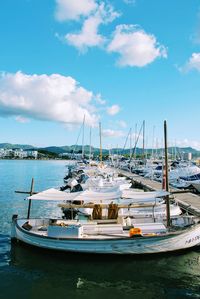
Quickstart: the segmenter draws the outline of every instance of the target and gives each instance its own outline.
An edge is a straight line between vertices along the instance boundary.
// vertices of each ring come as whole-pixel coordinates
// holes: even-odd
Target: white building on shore
[[[31,150],[15,149],[2,149],[1,147],[0,152],[0,158],[5,158],[22,159],[30,158],[33,159],[37,159],[38,157],[38,151],[36,150]]]

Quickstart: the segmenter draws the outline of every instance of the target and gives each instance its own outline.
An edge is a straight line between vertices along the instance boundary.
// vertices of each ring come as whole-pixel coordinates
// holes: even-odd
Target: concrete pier
[[[175,193],[181,190],[174,188],[170,186],[170,191],[173,195],[174,192],[174,200],[178,203],[181,208],[196,216],[200,216],[200,196],[189,192],[181,193]],[[130,172],[118,169],[118,173],[126,177],[131,179],[136,186],[141,186],[144,190],[149,191],[161,190],[162,189],[162,185],[160,182],[154,181],[132,173]]]

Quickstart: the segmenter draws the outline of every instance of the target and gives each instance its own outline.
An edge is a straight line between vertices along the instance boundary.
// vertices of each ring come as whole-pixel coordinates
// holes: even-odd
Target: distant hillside
[[[57,154],[61,154],[66,152],[62,147],[52,146],[48,147],[40,148],[37,149],[39,150],[43,150],[48,152]]]
[[[76,145],[66,146],[68,145],[60,146],[56,146],[42,147],[38,148],[31,145],[18,144],[2,143],[1,142],[0,147],[0,148],[7,149],[16,149],[20,148],[24,150],[31,149],[35,149],[41,151],[43,151],[55,154],[70,153],[81,153],[82,151],[82,145]],[[199,157],[200,155],[200,151],[196,150],[191,147],[176,147],[176,154],[183,154],[192,153],[193,158],[194,157]],[[125,154],[129,155],[130,151],[130,149],[116,148],[114,148],[110,151],[114,154]],[[92,147],[92,153],[96,155],[100,154],[99,153],[99,148]],[[84,150],[85,154],[88,154],[90,150],[90,146],[89,145],[85,145]],[[143,149],[141,148],[136,148],[137,155],[141,155],[143,153]],[[174,154],[175,151],[174,147],[169,147],[168,150],[169,153]],[[144,150],[149,156],[152,152],[152,148],[149,148]],[[156,151],[159,155],[160,154],[164,151],[162,150],[164,149],[161,148],[154,150],[154,154]],[[110,150],[104,149],[102,151],[104,155],[108,154]]]
[[[200,151],[197,150],[190,147],[183,147],[185,148],[180,147],[176,147],[176,155],[178,156],[184,154],[192,153],[192,156],[195,157],[200,157]],[[112,148],[112,153],[115,154],[124,154],[129,155],[130,153],[130,149],[114,148],[113,150]],[[163,153],[163,149],[161,148],[157,148],[159,149],[153,149],[154,155],[155,153],[155,152],[159,155],[161,155]],[[143,149],[141,148],[136,148],[136,151],[137,155],[142,155],[143,153]],[[175,148],[173,147],[169,147],[168,150],[169,154],[175,154]],[[152,149],[150,148],[146,149],[145,148],[145,153],[147,153],[149,155],[153,154],[152,153]],[[135,149],[132,149],[132,153],[134,150]]]
[[[35,148],[35,147],[31,145],[17,144],[4,143],[0,143],[0,148],[7,149],[21,149],[25,150],[27,149],[31,149]]]
[[[68,153],[74,153],[72,152],[78,153],[82,153],[82,146],[80,145],[74,146],[76,145],[73,145],[69,146],[64,146],[58,147],[54,146],[42,148],[42,149],[50,152],[51,153],[57,154]],[[197,150],[190,147],[181,148],[177,147],[176,148],[176,155],[178,156],[182,156],[180,155],[185,154],[192,153],[193,158],[194,157],[200,157],[200,151]],[[130,153],[130,149],[115,148],[111,150],[112,154],[124,154],[129,155]],[[99,155],[99,148],[92,147],[92,153],[95,155]],[[136,152],[138,156],[143,154],[143,149],[141,148],[136,148]],[[160,148],[156,150],[154,148],[154,153],[155,155],[155,151],[160,156],[163,152],[163,150],[164,149]],[[85,154],[89,154],[90,148],[87,144],[84,148],[84,150]],[[169,146],[168,151],[171,154],[175,154],[175,149]],[[152,149],[151,148],[149,149],[145,149],[145,153],[149,155],[153,154],[152,153]],[[109,150],[105,149],[102,150],[104,156],[109,154]],[[132,149],[133,153],[134,149]]]
[[[80,145],[73,145],[69,146],[63,146],[59,147],[53,146],[42,148],[40,148],[40,150],[42,149],[50,152],[58,154],[65,153],[73,153],[73,152],[77,153],[81,153],[82,151],[82,146]],[[89,154],[90,148],[90,146],[85,144],[84,149],[85,154]],[[96,148],[92,147],[91,149],[92,153],[97,154],[99,153],[99,148]],[[104,149],[102,150],[103,154],[108,154],[109,151],[106,149]]]

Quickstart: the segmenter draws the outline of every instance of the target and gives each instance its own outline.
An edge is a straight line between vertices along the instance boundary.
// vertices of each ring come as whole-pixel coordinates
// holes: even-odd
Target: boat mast
[[[154,149],[155,143],[154,145],[155,137],[155,125],[153,126],[153,130],[152,143],[152,159],[154,159]]]
[[[91,159],[91,154],[92,150],[91,143],[91,126],[90,129],[90,142],[89,155],[89,162]]]
[[[118,144],[116,145],[116,149],[117,159],[116,166],[119,167],[119,157]]]
[[[143,122],[143,158],[145,161],[145,119]]]
[[[85,122],[85,116],[84,114],[83,122],[83,126],[82,139],[82,159],[84,159],[84,136]]]
[[[131,171],[131,166],[132,152],[132,128],[130,128],[130,156],[129,167],[130,173]]]
[[[136,151],[137,151],[136,147],[137,143],[137,122],[135,125],[135,147],[134,156],[134,160],[136,160],[136,155],[137,155]]]
[[[175,151],[174,149],[175,155],[175,161],[176,159],[176,154],[177,156],[176,151],[176,138],[175,140]]]
[[[155,153],[156,159],[160,158],[158,156],[158,145],[159,147],[158,142],[158,138],[156,138],[156,155]]]
[[[31,199],[29,199],[28,208],[27,219],[31,218],[30,217],[31,203]],[[31,185],[31,187],[29,195],[32,196],[33,192],[34,184],[34,178],[32,178]]]
[[[99,122],[99,130],[100,144],[100,164],[102,164],[102,144],[101,131],[101,122]]]
[[[168,171],[168,155],[167,138],[167,123],[165,119],[164,124],[164,138],[165,154],[165,177],[166,191],[169,192],[169,188]],[[166,205],[167,221],[167,225],[169,228],[170,224],[170,204],[169,195],[167,195],[166,198]]]
[[[132,128],[130,128],[130,159],[131,161],[132,153]]]
[[[135,141],[135,146],[134,144],[133,152],[131,156],[130,163],[131,161],[133,156],[137,157],[135,156],[136,148],[137,144],[143,128],[143,122],[142,124],[139,131],[137,135],[137,137]]]

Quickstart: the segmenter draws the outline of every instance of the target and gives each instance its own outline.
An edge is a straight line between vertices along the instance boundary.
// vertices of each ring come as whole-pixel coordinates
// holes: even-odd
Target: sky
[[[0,0],[0,143],[6,142],[28,144],[36,146],[69,145],[82,142],[81,126],[85,117],[84,144],[90,144],[90,130],[92,146],[99,146],[99,121],[102,127],[102,142],[104,148],[129,146],[134,144],[143,121],[145,119],[146,147],[161,147],[163,140],[163,121],[167,120],[169,145],[190,146],[200,150],[200,0],[195,0],[75,0]],[[138,146],[142,145],[142,137],[139,136]],[[129,133],[131,140],[126,141]]]

